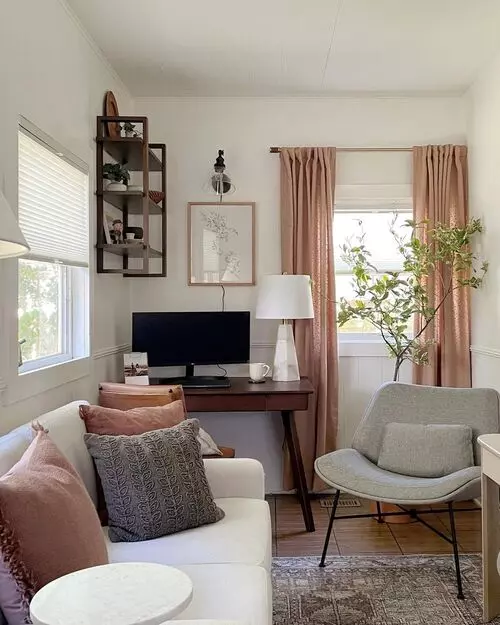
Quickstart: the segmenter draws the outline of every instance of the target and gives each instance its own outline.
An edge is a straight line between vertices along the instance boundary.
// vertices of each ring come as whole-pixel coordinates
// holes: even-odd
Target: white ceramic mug
[[[270,371],[271,367],[265,363],[251,363],[249,366],[249,372],[251,380],[255,382],[259,382],[263,380],[267,375]]]

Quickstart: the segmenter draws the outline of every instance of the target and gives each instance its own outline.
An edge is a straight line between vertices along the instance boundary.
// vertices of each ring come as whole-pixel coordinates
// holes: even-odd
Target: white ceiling
[[[472,82],[480,69],[500,46],[500,0],[67,0],[82,23],[135,96],[204,95],[329,95],[364,92],[395,93],[463,92]]]

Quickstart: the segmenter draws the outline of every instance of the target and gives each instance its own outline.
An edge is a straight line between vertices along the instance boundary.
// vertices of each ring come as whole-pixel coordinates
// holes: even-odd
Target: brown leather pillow
[[[186,409],[182,385],[155,385],[147,386],[123,384],[124,383],[101,383],[99,393],[99,404],[104,407],[122,410],[128,410],[133,408],[149,406],[162,406],[180,400]]]

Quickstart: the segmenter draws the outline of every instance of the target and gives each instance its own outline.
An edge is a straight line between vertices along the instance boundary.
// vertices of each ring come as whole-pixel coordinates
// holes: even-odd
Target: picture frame
[[[121,215],[112,213],[105,209],[103,218],[104,238],[106,244],[124,244],[124,233],[123,222],[121,218]],[[118,222],[118,226],[114,225]]]
[[[255,286],[255,202],[189,202],[187,213],[188,245],[188,286]]]
[[[142,385],[149,385],[148,356],[146,352],[131,352],[123,355],[124,363],[124,374],[125,384]]]
[[[112,244],[113,242],[111,238],[111,234],[112,224],[114,217],[110,212],[105,210],[104,213],[103,226],[104,230],[105,244]]]

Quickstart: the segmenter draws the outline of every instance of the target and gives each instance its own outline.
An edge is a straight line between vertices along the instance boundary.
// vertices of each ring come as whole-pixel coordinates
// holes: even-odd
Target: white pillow
[[[203,456],[216,455],[222,456],[222,453],[210,435],[204,430],[200,427],[197,439],[201,446],[201,451]]]

